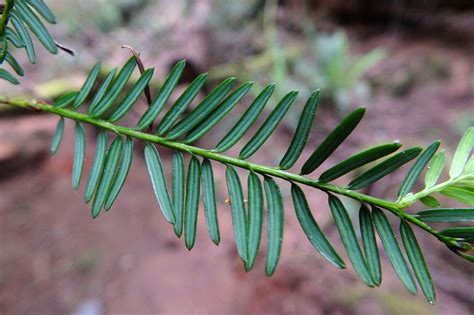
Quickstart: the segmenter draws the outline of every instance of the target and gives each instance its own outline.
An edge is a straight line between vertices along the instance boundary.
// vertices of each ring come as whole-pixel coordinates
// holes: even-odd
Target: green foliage
[[[440,208],[441,204],[433,195],[438,193],[474,207],[474,127],[467,129],[454,154],[447,181],[439,182],[447,161],[437,140],[424,150],[414,147],[397,152],[401,146],[398,142],[373,146],[325,169],[318,180],[306,176],[321,168],[362,120],[366,109],[358,108],[344,118],[316,148],[308,148],[308,136],[318,107],[319,90],[310,94],[300,118],[292,140],[278,167],[249,162],[248,158],[257,152],[273,134],[295,101],[296,91],[284,95],[253,134],[249,135],[275,90],[275,85],[271,84],[259,92],[248,108],[212,150],[193,145],[231,113],[251,90],[253,82],[246,82],[233,89],[237,81],[233,76],[224,80],[196,105],[191,105],[203,88],[207,75],[199,75],[169,108],[165,109],[185,67],[185,60],[177,63],[143,115],[139,118],[135,128],[126,127],[115,123],[130,112],[153,78],[154,68],[143,70],[137,82],[130,82],[132,74],[141,61],[133,56],[122,67],[113,69],[99,82],[100,64],[95,65],[80,90],[65,94],[53,104],[0,97],[0,103],[52,113],[60,117],[52,142],[51,153],[55,154],[60,146],[66,118],[75,121],[75,150],[72,175],[73,190],[79,189],[84,166],[86,147],[84,123],[99,128],[95,156],[85,189],[85,200],[92,203],[92,217],[96,218],[103,210],[109,210],[118,196],[127,178],[134,155],[134,141],[143,142],[146,165],[157,202],[164,216],[179,238],[184,233],[185,246],[191,251],[195,243],[201,190],[203,196],[205,216],[211,241],[217,245],[221,241],[212,161],[226,166],[226,179],[237,251],[247,271],[252,270],[260,248],[265,208],[267,247],[265,273],[270,277],[275,271],[280,257],[284,232],[285,210],[279,180],[291,184],[291,195],[298,222],[310,242],[321,255],[337,268],[344,269],[346,264],[319,226],[312,213],[301,184],[329,194],[328,204],[348,257],[361,280],[368,286],[380,286],[382,277],[379,251],[376,240],[377,233],[396,273],[410,292],[416,294],[417,288],[410,266],[427,300],[432,304],[436,298],[430,274],[412,227],[414,225],[434,236],[460,257],[473,262],[474,256],[466,253],[474,248],[474,231],[472,226],[447,227],[439,232],[427,223],[474,222],[474,208]],[[35,14],[33,9],[48,22],[54,22],[54,17],[41,0],[25,0],[14,6],[8,0],[0,26],[3,36],[2,57],[8,61],[7,42],[24,45],[32,63],[35,56],[27,25],[46,48],[54,52],[50,37]],[[397,201],[392,201],[374,197],[355,191],[373,184],[418,157],[400,186]],[[337,195],[353,199],[359,203],[360,240],[343,202]],[[171,192],[157,146],[173,149]],[[385,157],[385,159],[353,179],[345,186],[330,184],[333,180]],[[400,219],[400,233],[407,261],[386,215],[387,210]],[[314,152],[305,159],[300,174],[290,170],[300,158],[304,149]],[[358,77],[369,61],[361,59],[349,73],[349,78]],[[246,141],[237,158],[221,153],[234,147],[239,141]],[[237,168],[247,173],[248,197],[246,202]],[[430,207],[415,214],[404,211],[419,200]],[[425,188],[414,193],[415,183],[425,171]],[[5,25],[8,19],[13,21],[18,37]],[[0,75],[14,81],[9,73],[0,68]],[[107,140],[111,132],[115,138],[107,149]],[[184,158],[190,156],[187,172]],[[336,62],[333,71],[340,68]]]
[[[58,47],[47,30],[42,21],[43,20],[50,24],[55,24],[56,20],[53,14],[42,0],[6,0],[0,22],[0,79],[3,79],[13,84],[19,84],[19,81],[4,68],[5,61],[20,77],[24,75],[23,69],[19,65],[17,61],[10,51],[13,51],[10,44],[17,48],[25,48],[30,63],[36,64],[36,54],[31,35],[33,34],[46,49],[50,54],[58,54]]]

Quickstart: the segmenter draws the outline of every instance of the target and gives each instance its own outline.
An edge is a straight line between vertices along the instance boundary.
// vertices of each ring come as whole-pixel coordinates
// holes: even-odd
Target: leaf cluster
[[[58,54],[58,47],[46,28],[43,21],[50,24],[56,24],[55,17],[43,0],[6,0],[0,22],[0,79],[6,80],[13,84],[19,84],[18,80],[12,73],[5,69],[4,64],[8,64],[13,71],[20,77],[24,75],[23,69],[13,54],[13,47],[25,50],[31,64],[36,64],[36,55],[35,48],[33,44],[33,36],[37,38],[47,51],[52,54]]]
[[[289,183],[295,212],[301,227],[311,244],[328,262],[341,269],[346,268],[346,263],[319,226],[312,213],[301,184],[314,187],[328,194],[328,204],[350,262],[363,282],[370,287],[381,285],[380,255],[376,240],[377,233],[389,260],[400,279],[411,293],[417,293],[415,278],[429,302],[435,302],[435,293],[429,271],[411,225],[415,225],[434,235],[464,259],[473,260],[465,251],[472,248],[473,232],[471,227],[445,229],[438,233],[425,222],[465,222],[474,220],[474,208],[437,208],[424,210],[412,216],[403,210],[417,200],[432,205],[439,202],[430,194],[437,192],[472,205],[471,200],[474,195],[472,151],[474,144],[474,128],[469,129],[461,140],[453,159],[448,182],[436,185],[445,161],[443,151],[437,152],[441,142],[435,141],[425,149],[413,147],[399,151],[401,144],[396,142],[377,145],[356,153],[324,170],[317,180],[306,176],[318,169],[346,140],[363,118],[366,109],[358,108],[344,118],[309,155],[298,173],[289,171],[301,157],[309,136],[318,105],[319,91],[313,92],[306,102],[292,139],[278,166],[258,165],[246,160],[258,152],[273,133],[295,101],[298,92],[288,92],[253,133],[249,134],[249,129],[257,123],[274,90],[274,84],[267,85],[251,102],[248,108],[212,150],[192,146],[228,115],[244,98],[252,87],[252,82],[245,82],[237,86],[233,77],[224,80],[201,100],[196,102],[197,95],[202,91],[207,75],[201,74],[168,106],[168,102],[178,83],[185,66],[185,60],[177,62],[133,129],[114,124],[128,114],[152,78],[153,68],[142,71],[140,78],[132,85],[127,85],[138,61],[133,56],[122,67],[111,70],[102,81],[98,79],[101,64],[94,65],[80,91],[67,93],[50,106],[50,111],[61,115],[52,143],[52,154],[58,150],[64,128],[64,117],[75,119],[75,154],[72,180],[74,189],[79,187],[86,149],[83,122],[102,127],[103,131],[97,136],[95,156],[85,190],[85,200],[92,203],[92,217],[97,217],[101,211],[110,209],[124,184],[133,158],[133,138],[145,142],[144,155],[151,183],[160,209],[178,237],[184,235],[185,247],[192,249],[195,242],[200,196],[203,196],[205,216],[210,238],[217,246],[220,241],[217,201],[212,164],[216,162],[226,165],[226,179],[237,251],[247,271],[252,269],[259,251],[265,214],[267,240],[265,273],[269,276],[273,274],[279,261],[283,237],[285,212],[278,178]],[[415,159],[400,187],[397,202],[386,201],[361,194],[356,191],[370,186]],[[356,230],[343,202],[335,195],[344,195],[360,202],[359,219],[360,232]],[[174,149],[171,180],[169,184],[157,145]],[[382,208],[389,211],[400,218],[400,233],[405,255]],[[329,182],[362,167],[366,169],[343,187],[333,185]],[[235,167],[247,170],[248,196],[244,196],[241,179]],[[417,193],[412,192],[419,177],[425,170],[426,189]],[[222,153],[240,143],[244,142],[238,157],[230,157]],[[113,142],[107,146],[107,131],[115,134]],[[190,154],[189,164],[185,165],[185,154]],[[452,191],[463,190],[463,194]]]

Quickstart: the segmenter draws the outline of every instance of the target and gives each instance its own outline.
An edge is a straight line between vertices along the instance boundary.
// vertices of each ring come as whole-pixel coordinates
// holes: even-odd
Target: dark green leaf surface
[[[253,268],[260,244],[263,224],[263,192],[261,183],[258,175],[253,172],[250,172],[248,178],[248,244],[249,258],[245,266],[246,271],[249,271]]]
[[[96,145],[96,149],[94,159],[86,186],[85,191],[85,200],[87,204],[92,198],[95,192],[103,171],[103,166],[104,168],[106,154],[107,144],[107,133],[103,131],[98,134]]]
[[[299,222],[305,234],[310,242],[323,257],[336,267],[342,269],[346,268],[345,264],[319,227],[314,218],[311,212],[303,192],[300,187],[295,184],[292,184],[291,192],[296,214]]]
[[[173,125],[179,118],[184,111],[188,108],[199,93],[203,87],[207,79],[208,74],[206,73],[201,74],[195,79],[193,81],[180,96],[170,109],[167,112],[161,120],[157,128],[157,134],[162,137]]]
[[[117,174],[116,178],[114,179],[112,187],[108,195],[104,206],[105,210],[109,210],[112,206],[114,202],[121,190],[124,184],[129,172],[133,158],[133,140],[127,136],[125,139],[124,148],[119,168]]]
[[[260,114],[273,93],[275,88],[275,84],[270,84],[260,93],[252,103],[247,110],[235,125],[217,145],[215,151],[217,152],[221,152],[225,151],[231,147],[239,141],[250,128],[254,123]]]
[[[398,153],[373,167],[367,171],[360,175],[349,183],[348,188],[354,190],[362,189],[366,187],[387,175],[391,173],[400,167],[416,157],[420,153],[422,149],[418,147],[413,147]]]
[[[78,96],[78,92],[73,92],[75,91],[66,93],[57,99],[53,104],[54,107],[59,108],[64,108],[68,106],[72,103],[73,103],[77,96]]]
[[[360,247],[358,243],[356,235],[349,216],[342,202],[336,197],[332,195],[329,195],[329,205],[346,251],[351,262],[355,270],[363,282],[370,287],[374,287],[374,282],[368,268]]]
[[[284,214],[283,202],[280,190],[275,181],[270,177],[264,177],[264,185],[267,207],[267,251],[265,273],[267,276],[271,276],[274,272],[278,263],[281,251],[281,247],[283,238]]]
[[[442,207],[442,204],[435,198],[431,196],[426,196],[419,199],[423,204],[429,207],[438,208],[438,207]]]
[[[244,263],[245,265],[248,260],[247,232],[246,221],[246,214],[242,189],[241,185],[240,180],[236,171],[233,167],[228,165],[226,172],[227,188],[231,205],[232,213],[232,220],[234,232],[237,248],[239,255]]]
[[[36,62],[36,58],[35,51],[30,34],[26,27],[24,23],[13,11],[10,15],[10,19],[12,22],[22,42],[24,43],[28,58],[31,64],[35,64]]]
[[[474,227],[456,227],[452,228],[449,228],[445,229],[440,232],[442,235],[457,238],[461,238],[470,243],[474,243]]]
[[[209,235],[213,243],[217,245],[220,243],[220,235],[218,221],[216,201],[215,188],[214,181],[214,177],[211,163],[209,159],[204,159],[201,168],[202,175],[203,195],[205,215]]]
[[[149,143],[147,143],[144,151],[146,163],[156,199],[167,221],[174,225],[175,221],[175,217],[173,208],[169,194],[161,160],[158,152],[155,146]]]
[[[385,144],[378,145],[353,155],[347,159],[339,163],[322,173],[322,174],[318,179],[324,182],[329,182],[358,168],[390,154],[394,152],[400,148],[401,144],[397,142]]]
[[[18,85],[19,83],[19,81],[13,76],[10,73],[3,69],[0,69],[0,79],[3,79],[13,84]]]
[[[98,105],[103,98],[113,80],[118,69],[119,68],[113,68],[107,75],[99,88],[95,94],[94,98],[92,100],[90,105],[88,109],[88,114],[92,114],[96,109]]]
[[[58,49],[54,41],[49,33],[43,24],[39,19],[33,12],[24,2],[20,1],[15,1],[14,6],[14,10],[22,19],[28,26],[31,31],[36,35],[38,39],[49,52],[53,54],[57,54]]]
[[[294,91],[285,95],[283,98],[271,113],[262,125],[241,151],[239,155],[239,159],[247,159],[257,151],[266,141],[271,135],[296,99],[298,92]]]
[[[311,155],[305,163],[302,168],[301,173],[303,175],[311,173],[325,161],[339,146],[352,132],[356,127],[362,118],[365,112],[365,108],[358,108],[350,114],[344,118],[340,124],[333,130],[319,146]]]
[[[122,155],[123,145],[123,141],[121,137],[117,136],[111,144],[106,157],[105,163],[104,170],[100,179],[99,185],[96,192],[92,206],[92,217],[95,218],[98,216],[105,203],[108,196],[118,169],[120,159]]]
[[[190,112],[179,121],[171,130],[167,136],[167,138],[172,140],[177,138],[183,135],[198,126],[205,117],[210,114],[213,110],[219,103],[227,94],[233,86],[235,84],[236,78],[232,77],[225,80],[211,92]]]
[[[61,117],[58,122],[56,128],[55,132],[52,139],[51,148],[51,155],[53,155],[54,156],[59,148],[63,136],[64,130],[64,126],[65,124],[64,119],[65,118]]]
[[[142,130],[150,126],[153,122],[158,116],[168,100],[177,84],[186,64],[186,60],[182,60],[177,62],[170,72],[168,76],[160,90],[158,94],[148,109],[140,119],[137,125],[137,129]]]
[[[98,117],[104,113],[112,106],[119,96],[122,91],[125,87],[133,72],[137,64],[135,57],[131,57],[124,66],[119,73],[112,84],[107,92],[96,107],[92,113],[93,116]]]
[[[55,24],[56,20],[54,15],[50,10],[46,4],[41,0],[27,0],[27,3],[37,11],[48,23]]]
[[[425,222],[457,222],[474,221],[474,208],[438,208],[436,209],[429,209],[418,212],[416,215],[419,219]]]
[[[224,118],[227,113],[232,110],[237,103],[246,95],[252,86],[254,82],[246,82],[236,89],[213,110],[208,116],[203,119],[201,124],[200,124],[190,131],[183,143],[191,143],[195,141],[201,137],[206,133],[220,121]]]
[[[411,228],[405,221],[401,221],[400,227],[400,231],[402,239],[406,252],[414,272],[417,278],[421,288],[427,300],[432,304],[435,302],[436,296],[431,277],[422,252],[416,239],[416,237]]]
[[[72,176],[72,182],[74,190],[77,191],[80,183],[85,157],[85,144],[86,146],[84,129],[81,123],[77,122],[75,126],[75,147],[73,167]]]
[[[148,84],[152,77],[155,69],[147,69],[140,77],[118,106],[114,111],[109,119],[110,122],[114,122],[120,119],[131,110],[132,107],[136,102],[140,95],[144,90]]]
[[[431,145],[426,148],[413,165],[410,169],[405,178],[400,188],[398,195],[399,198],[402,198],[408,194],[411,190],[418,179],[421,173],[425,168],[432,158],[438,149],[440,145],[440,141],[434,141]]]
[[[372,218],[370,211],[365,205],[362,205],[359,211],[359,220],[363,246],[365,256],[367,261],[367,265],[376,286],[380,286],[382,278],[381,273],[381,266],[379,253],[377,243],[375,238],[375,234],[374,229]]]
[[[198,159],[193,155],[189,164],[187,181],[186,190],[186,202],[184,216],[184,229],[185,243],[188,250],[192,249],[194,245],[196,236],[196,230],[198,210],[199,206],[200,190],[200,163]]]
[[[175,214],[175,218],[174,231],[177,236],[181,238],[182,233],[184,214],[185,183],[184,157],[180,151],[174,151],[172,161],[173,162],[172,173],[172,200]]]
[[[385,215],[380,209],[373,207],[373,219],[379,235],[388,257],[395,271],[401,280],[407,288],[412,294],[416,294],[417,291],[416,286],[407,264],[404,258],[397,241],[393,231],[388,220]]]
[[[100,62],[96,64],[95,64],[84,83],[79,92],[79,93],[72,106],[73,110],[79,108],[88,96],[90,93],[93,87],[100,72],[101,67],[101,63]]]
[[[306,144],[312,125],[315,116],[320,94],[319,89],[311,94],[306,103],[301,115],[291,143],[287,151],[280,162],[279,168],[284,170],[288,169],[293,166],[300,156]]]

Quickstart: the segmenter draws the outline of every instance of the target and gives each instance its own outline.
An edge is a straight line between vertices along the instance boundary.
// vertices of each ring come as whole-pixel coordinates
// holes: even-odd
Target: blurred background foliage
[[[181,58],[189,59],[181,89],[201,72],[209,72],[209,87],[215,86],[223,77],[236,76],[240,81],[253,80],[259,88],[271,82],[277,82],[275,101],[291,90],[299,90],[299,103],[287,116],[277,136],[269,139],[262,159],[278,161],[285,141],[289,141],[304,101],[313,90],[321,88],[320,119],[310,140],[318,144],[341,117],[357,106],[368,106],[368,114],[358,133],[333,158],[340,159],[371,145],[400,138],[407,145],[424,145],[439,137],[449,154],[463,132],[474,123],[474,4],[472,0],[381,1],[369,0],[247,0],[235,1],[213,0],[45,0],[57,16],[58,24],[49,28],[54,38],[76,51],[76,58],[67,55],[51,56],[38,48],[38,65],[29,65],[24,55],[19,56],[26,73],[19,88],[0,82],[2,94],[33,96],[49,101],[63,93],[80,87],[87,72],[97,60],[102,60],[106,70],[124,62],[130,54],[120,46],[127,43],[139,50],[146,67],[157,67],[151,90],[156,91],[174,63]],[[12,114],[0,109],[0,314],[74,313],[79,314],[128,313],[311,314],[472,314],[474,299],[472,288],[472,268],[450,256],[435,241],[420,235],[421,246],[434,248],[426,254],[439,295],[438,304],[433,307],[425,304],[422,298],[407,295],[401,285],[386,271],[382,289],[369,290],[359,285],[352,272],[334,273],[322,265],[296,227],[295,217],[288,215],[281,269],[270,280],[261,275],[262,261],[257,262],[257,271],[243,275],[233,246],[229,212],[222,192],[218,204],[224,232],[222,245],[216,249],[199,237],[205,234],[204,221],[200,216],[197,248],[191,254],[166,230],[154,206],[153,195],[146,180],[143,160],[134,159],[135,175],[130,178],[114,211],[103,220],[91,222],[80,197],[71,193],[69,178],[72,147],[59,153],[53,167],[46,158],[49,141],[56,121],[30,113]],[[393,196],[400,178],[391,177],[366,193],[384,197]],[[334,238],[335,227],[326,208],[316,214],[324,230]],[[312,194],[309,202],[317,204],[325,197]],[[225,179],[216,172],[217,187],[222,186]],[[30,147],[21,146],[28,139]]]

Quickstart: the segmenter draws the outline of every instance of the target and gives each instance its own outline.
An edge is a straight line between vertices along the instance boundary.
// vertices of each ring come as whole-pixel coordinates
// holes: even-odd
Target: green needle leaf
[[[177,62],[170,72],[168,76],[160,90],[158,94],[148,109],[140,119],[137,125],[137,130],[142,130],[150,126],[153,122],[158,116],[168,100],[176,86],[183,71],[186,63],[185,59]]]
[[[85,200],[87,204],[91,200],[96,189],[102,174],[105,161],[107,145],[107,133],[103,131],[98,134],[94,160],[92,166],[85,190]]]
[[[226,171],[227,190],[228,190],[232,213],[232,220],[235,238],[236,242],[237,250],[244,264],[246,264],[248,260],[247,231],[246,222],[246,213],[244,203],[244,199],[241,185],[240,180],[236,171],[232,166],[228,165]]]
[[[98,117],[107,111],[113,104],[117,99],[125,87],[133,72],[137,64],[135,57],[131,57],[124,66],[118,74],[110,88],[96,107],[92,113],[93,116]]]
[[[214,244],[219,245],[220,241],[220,235],[218,221],[216,201],[215,188],[214,181],[214,177],[211,163],[209,159],[204,159],[202,165],[201,169],[202,175],[203,194],[205,215],[209,235],[211,239]]]
[[[47,22],[51,24],[55,24],[56,20],[54,15],[50,10],[46,4],[41,0],[27,0],[27,3],[37,11]]]
[[[425,222],[457,222],[474,221],[474,208],[438,208],[436,209],[429,209],[418,212],[416,215],[419,219]]]
[[[16,14],[15,10],[12,10],[10,14],[10,19],[12,22],[21,40],[24,44],[27,54],[29,60],[31,64],[35,64],[36,62],[36,58],[35,51],[30,34],[22,20]]]
[[[220,121],[224,118],[227,113],[234,108],[234,107],[248,92],[252,86],[254,82],[246,82],[229,95],[225,100],[206,117],[203,119],[201,124],[200,124],[190,131],[183,143],[191,143],[195,141],[201,137],[206,133]]]
[[[169,194],[161,160],[158,152],[155,146],[149,143],[147,143],[144,150],[145,158],[149,174],[155,195],[157,201],[167,221],[174,225],[175,222],[175,217],[173,208]]]
[[[177,236],[181,237],[182,233],[184,213],[185,184],[184,158],[181,152],[175,151],[173,154],[172,181],[173,205],[175,213],[175,218],[174,231]]]
[[[280,190],[278,186],[272,178],[265,176],[264,181],[264,185],[267,204],[267,251],[265,272],[266,276],[270,276],[273,274],[278,263],[281,251],[281,247],[283,238],[284,216],[284,211],[282,198]]]
[[[28,26],[32,32],[36,35],[39,40],[49,52],[53,54],[57,54],[58,49],[54,41],[49,33],[43,24],[39,19],[33,12],[24,2],[20,1],[16,1],[14,5],[15,10],[22,19]]]
[[[355,270],[363,282],[370,287],[374,287],[374,282],[368,268],[357,240],[357,238],[349,216],[342,202],[336,197],[332,195],[329,195],[329,205],[337,227],[341,236],[342,241],[353,266]]]
[[[454,186],[446,188],[444,190],[440,191],[440,193],[446,196],[471,206],[474,206],[474,189],[470,189],[466,187],[463,187]]]
[[[200,163],[198,159],[193,155],[189,163],[188,174],[186,189],[186,203],[184,215],[184,231],[185,243],[188,250],[192,249],[194,245],[196,236],[196,230],[198,210],[199,206],[200,190]]]
[[[270,84],[259,94],[244,114],[235,125],[221,141],[217,145],[215,151],[218,152],[224,152],[238,142],[254,123],[260,114],[273,93],[275,88],[275,84]]]
[[[419,157],[410,169],[405,178],[400,188],[398,195],[399,199],[400,199],[407,195],[412,189],[421,173],[432,158],[438,149],[440,144],[440,140],[435,141],[429,146],[426,149]]]
[[[371,214],[369,209],[365,205],[361,205],[359,212],[359,220],[363,246],[368,268],[370,272],[376,286],[380,286],[382,277],[381,276],[381,266],[379,253],[378,248],[375,237],[374,227]]]
[[[112,187],[109,192],[105,204],[104,208],[107,212],[111,208],[113,204],[121,190],[124,184],[129,172],[133,158],[133,140],[126,136],[124,145],[124,149],[122,157],[116,178],[114,180]]]
[[[64,118],[62,117],[60,117],[59,121],[58,121],[54,136],[53,135],[51,146],[51,155],[53,155],[54,156],[57,152],[59,148],[63,136],[64,130],[64,124],[65,126]]]
[[[17,48],[22,48],[26,46],[14,30],[8,27],[6,27],[5,30],[5,35],[8,40]]]
[[[86,144],[84,128],[80,122],[76,122],[75,129],[75,149],[73,167],[72,178],[72,182],[74,190],[77,191],[79,186],[85,159],[85,144]]]
[[[304,175],[311,173],[325,161],[339,146],[352,132],[356,127],[362,118],[365,112],[365,108],[358,108],[350,114],[344,118],[340,124],[334,129],[311,155],[302,167],[301,174]]]
[[[443,151],[439,151],[433,158],[426,172],[425,177],[425,189],[430,188],[434,186],[438,180],[441,174],[445,164],[446,159]]]
[[[367,171],[360,175],[349,183],[348,188],[352,190],[356,190],[364,188],[377,181],[383,177],[391,173],[400,167],[418,156],[422,149],[418,147],[413,147],[406,150],[400,152],[380,163],[373,167]]]
[[[67,93],[66,93],[60,97],[54,102],[53,106],[57,108],[64,108],[70,105],[75,100],[78,95],[78,92],[69,92]]]
[[[435,198],[431,196],[426,196],[419,199],[423,204],[429,207],[432,207],[437,208],[442,206],[442,204]]]
[[[164,116],[161,120],[157,128],[157,134],[162,137],[173,125],[179,118],[182,113],[188,108],[199,93],[203,87],[207,79],[208,75],[207,73],[203,73],[198,76],[186,89],[177,100],[170,109]]]
[[[300,156],[307,141],[312,125],[315,116],[320,94],[319,89],[318,91],[313,92],[307,101],[303,110],[301,114],[299,122],[290,145],[287,151],[281,161],[280,160],[279,168],[284,170],[288,169],[293,166]]]
[[[113,70],[108,73],[104,80],[102,84],[95,94],[94,98],[92,100],[90,105],[88,109],[88,114],[92,114],[96,109],[98,105],[103,98],[113,80],[118,69],[114,68]]]
[[[346,267],[344,262],[328,240],[316,222],[311,212],[303,192],[301,188],[295,184],[292,184],[291,191],[293,201],[297,218],[307,238],[320,254],[333,265],[340,269],[345,269]]]
[[[433,304],[436,298],[436,296],[431,277],[422,252],[416,239],[416,237],[411,228],[405,221],[401,221],[400,226],[400,231],[403,243],[407,253],[408,258],[410,262],[422,290],[425,296],[429,303]]]
[[[459,143],[454,155],[449,174],[451,178],[455,178],[459,176],[463,173],[465,166],[470,154],[474,147],[474,127],[470,127],[464,134]]]
[[[18,85],[19,83],[19,81],[8,72],[6,70],[2,69],[0,69],[0,79],[3,79],[13,84]]]
[[[79,108],[88,96],[92,89],[100,72],[101,67],[101,63],[99,62],[99,63],[95,64],[91,71],[90,72],[86,80],[81,88],[79,93],[72,106],[73,110]]]
[[[15,72],[20,76],[22,76],[24,75],[24,71],[23,69],[16,59],[8,52],[6,52],[5,59],[10,65]]]
[[[339,163],[322,173],[319,179],[324,182],[329,182],[358,168],[390,154],[398,150],[401,146],[401,143],[395,142],[375,146],[353,155],[347,159]]]
[[[168,139],[172,140],[177,138],[199,125],[204,118],[211,113],[218,104],[228,93],[235,83],[236,79],[232,77],[225,80],[211,92],[189,113],[173,127],[167,136]]]
[[[134,84],[130,91],[129,91],[125,97],[114,111],[109,119],[110,122],[114,122],[122,118],[126,114],[128,113],[146,87],[150,81],[154,73],[154,69],[147,69],[140,77],[138,81]]]
[[[374,223],[386,252],[389,259],[395,271],[401,280],[407,288],[412,294],[416,294],[417,291],[415,283],[404,258],[389,222],[384,213],[379,209],[373,206],[373,215]]]
[[[248,241],[249,259],[245,266],[246,271],[249,271],[253,268],[260,244],[263,222],[263,192],[261,183],[258,175],[251,171],[248,177]]]
[[[448,228],[441,231],[440,233],[445,236],[463,239],[464,240],[470,243],[474,243],[474,227],[456,227],[452,228]]]
[[[99,215],[100,212],[103,207],[112,186],[114,178],[116,177],[119,161],[122,155],[123,145],[123,141],[121,137],[117,136],[111,144],[106,157],[104,169],[96,192],[92,206],[92,217],[95,218]]]
[[[239,155],[239,159],[247,159],[257,151],[266,141],[271,135],[296,99],[298,92],[294,91],[285,95],[283,98],[255,134],[244,147],[241,151]]]

